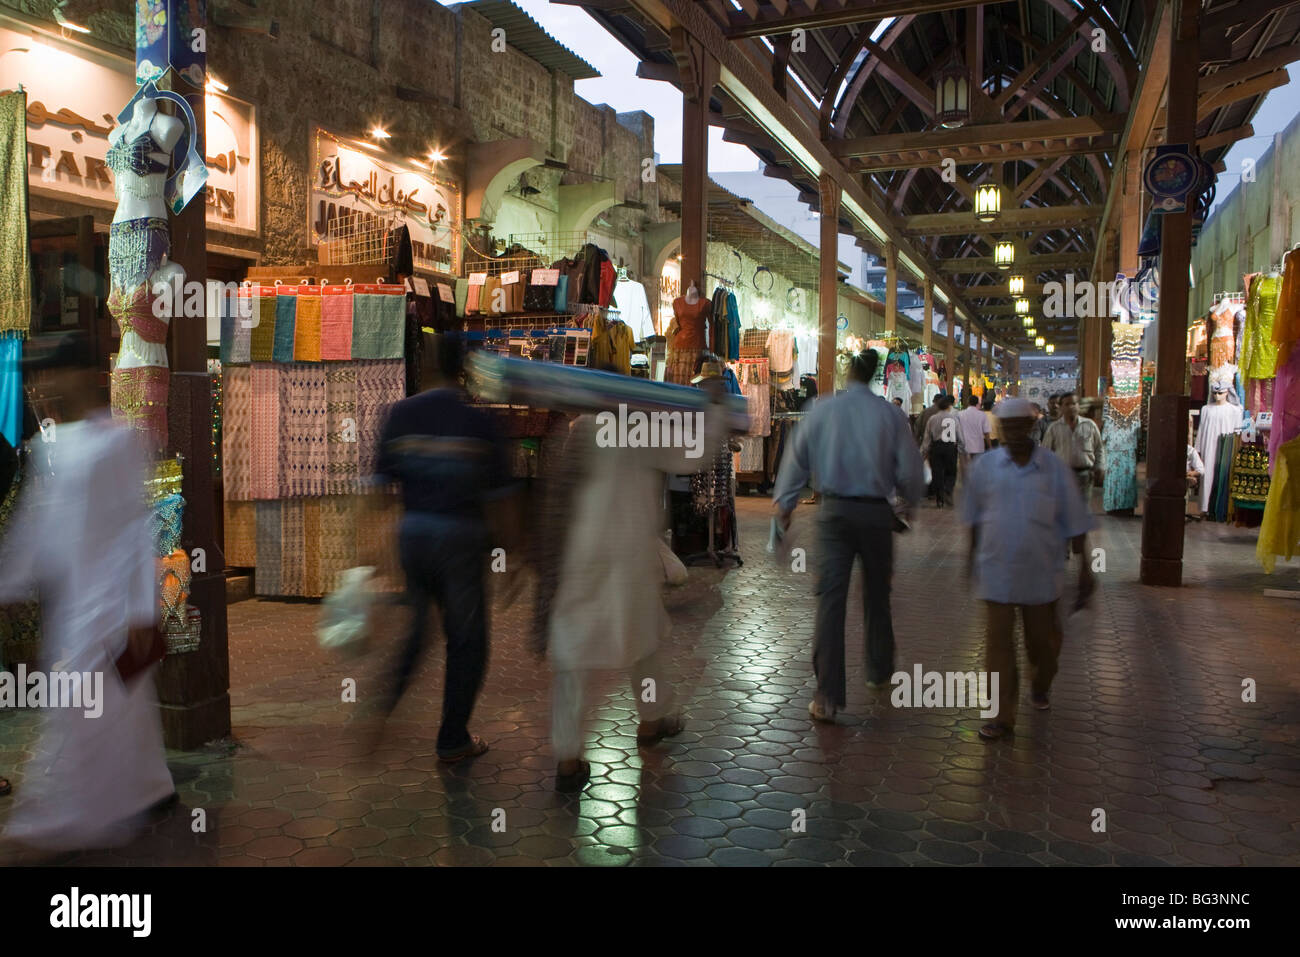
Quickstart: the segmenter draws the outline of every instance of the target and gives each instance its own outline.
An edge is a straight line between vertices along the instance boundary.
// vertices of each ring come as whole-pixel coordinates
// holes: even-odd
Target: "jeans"
[[[824,496],[818,520],[817,608],[814,647],[814,667],[819,692],[834,706],[842,709],[846,700],[844,635],[848,591],[854,560],[860,556],[863,566],[867,672],[869,682],[888,682],[894,670],[894,639],[890,601],[893,542],[893,510],[888,504],[856,502]]]
[[[413,616],[404,649],[399,658],[387,710],[393,710],[405,690],[425,647],[430,607],[435,603],[441,611],[447,643],[442,719],[436,749],[443,755],[470,744],[468,724],[487,665],[487,628],[484,576],[489,534],[481,518],[424,513],[407,513],[402,519],[399,535],[399,554],[407,585],[406,599]]]

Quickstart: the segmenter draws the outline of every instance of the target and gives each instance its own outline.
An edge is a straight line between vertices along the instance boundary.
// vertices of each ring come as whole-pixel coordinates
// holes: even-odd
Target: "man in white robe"
[[[159,612],[157,576],[149,510],[144,498],[147,461],[132,432],[109,419],[84,343],[70,338],[61,343],[50,364],[50,393],[62,396],[61,421],[43,435],[51,475],[24,492],[12,529],[0,545],[0,603],[28,598],[35,586],[42,604],[43,634],[40,669],[93,674],[102,689],[102,708],[59,707],[45,709],[35,751],[24,769],[19,802],[3,831],[6,838],[50,851],[104,847],[129,841],[139,815],[175,795],[166,761],[151,666],[122,681],[115,665],[128,649],[141,656],[148,647]]]
[[[721,410],[711,407],[703,416],[702,434],[689,435],[690,447],[632,447],[632,442],[613,444],[603,441],[594,416],[576,419],[569,441],[570,453],[582,458],[582,475],[573,492],[572,517],[561,559],[561,571],[547,630],[548,651],[554,673],[552,728],[559,790],[579,790],[589,775],[589,766],[582,758],[585,693],[593,671],[625,670],[639,714],[638,741],[648,744],[681,731],[680,718],[673,713],[673,696],[659,656],[659,645],[670,635],[671,623],[660,594],[665,572],[654,541],[662,529],[664,475],[689,473],[711,464],[726,435]],[[705,383],[717,401],[722,394],[719,381]]]

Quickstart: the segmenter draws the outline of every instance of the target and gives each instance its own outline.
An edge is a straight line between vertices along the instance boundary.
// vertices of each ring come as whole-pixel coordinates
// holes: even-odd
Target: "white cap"
[[[1036,414],[1032,404],[1027,399],[1016,397],[1009,397],[999,402],[994,410],[995,415],[1000,419],[1015,418],[1033,418]]]

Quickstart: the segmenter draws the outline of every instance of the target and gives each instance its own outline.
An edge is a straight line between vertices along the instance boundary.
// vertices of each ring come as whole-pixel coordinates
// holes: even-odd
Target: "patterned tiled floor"
[[[491,665],[473,727],[493,748],[471,765],[446,770],[433,757],[441,678],[439,646],[377,746],[352,718],[375,692],[392,645],[349,663],[321,653],[313,637],[316,605],[251,600],[230,608],[234,741],[229,747],[169,756],[182,805],[128,848],[61,858],[70,863],[278,865],[863,864],[1300,864],[1300,603],[1262,597],[1264,587],[1300,587],[1296,565],[1269,579],[1253,561],[1253,532],[1211,525],[1189,525],[1185,588],[1155,591],[1135,584],[1141,520],[1103,518],[1094,544],[1105,549],[1106,570],[1095,612],[1070,622],[1051,713],[1023,712],[1015,742],[983,743],[974,710],[898,709],[863,685],[860,598],[850,598],[850,705],[835,726],[812,725],[805,710],[810,692],[811,578],[774,562],[764,551],[768,502],[741,498],[742,570],[692,569],[690,584],[666,594],[675,625],[669,656],[689,723],[681,737],[639,751],[625,679],[608,675],[593,698],[590,744],[593,780],[581,796],[556,795],[548,739],[548,671],[524,649],[520,608],[495,608]],[[894,596],[899,669],[964,670],[980,667],[980,615],[960,575],[966,540],[951,511],[924,510],[913,533],[899,540]],[[32,715],[0,714],[0,763],[17,769],[31,743]],[[796,515],[796,545],[812,546],[810,507]],[[360,703],[341,702],[342,682],[356,678]],[[1241,702],[1244,678],[1257,681],[1257,703]],[[206,812],[206,832],[193,834],[194,808]],[[1105,831],[1093,831],[1098,809],[1105,812]]]

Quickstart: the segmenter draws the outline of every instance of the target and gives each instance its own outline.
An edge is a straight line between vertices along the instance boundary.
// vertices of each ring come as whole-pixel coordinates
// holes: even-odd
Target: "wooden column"
[[[897,284],[898,278],[897,247],[891,242],[885,246],[886,274],[885,305],[885,330],[893,333],[897,327]]]
[[[1185,465],[1189,401],[1184,392],[1186,333],[1189,301],[1188,272],[1191,254],[1192,199],[1189,195],[1187,212],[1162,216],[1161,263],[1156,380],[1150,408],[1148,451],[1148,476],[1142,534],[1141,582],[1150,585],[1180,586],[1181,582],[1185,523]],[[1177,0],[1170,50],[1170,70],[1167,113],[1167,143],[1194,144],[1196,137],[1199,53],[1199,0]]]
[[[932,354],[933,334],[933,281],[926,279],[923,284],[924,309],[923,316],[923,326],[922,343],[924,351]]]
[[[171,369],[168,418],[169,452],[183,455],[184,524],[181,545],[192,557],[192,579],[188,603],[199,609],[203,620],[199,647],[194,651],[167,656],[158,668],[156,678],[165,744],[174,749],[193,749],[230,735],[229,663],[224,558],[218,538],[212,452],[211,385],[207,364],[207,333],[205,317],[175,316],[169,324],[169,358]],[[184,268],[187,282],[205,283],[207,276],[205,203],[201,192],[178,214],[170,217],[170,260]],[[195,116],[199,156],[205,155],[205,92],[170,74],[158,83],[159,89],[170,89],[184,96]]]
[[[682,27],[673,27],[670,35],[672,50],[678,66],[683,95],[682,152],[682,180],[681,289],[686,290],[693,279],[702,295],[706,295],[705,268],[707,253],[708,187],[708,118],[712,91],[719,78],[719,61]]]
[[[838,297],[838,262],[839,230],[838,225],[841,196],[840,187],[830,175],[823,173],[819,179],[820,213],[819,273],[819,291],[818,384],[819,394],[832,394],[834,390],[834,375],[837,340]]]
[[[942,385],[946,394],[952,395],[953,389],[953,382],[956,372],[955,322],[953,306],[949,304],[945,316],[946,333],[945,346],[945,356],[946,378]]]

